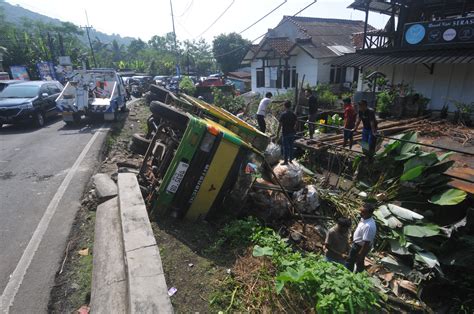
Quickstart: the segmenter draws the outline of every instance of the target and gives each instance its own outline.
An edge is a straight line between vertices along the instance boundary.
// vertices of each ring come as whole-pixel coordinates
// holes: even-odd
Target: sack
[[[300,165],[296,163],[291,163],[287,165],[280,165],[275,166],[273,170],[276,176],[280,181],[283,187],[287,189],[292,190],[300,188],[303,184],[303,171]]]
[[[282,156],[281,148],[279,145],[272,143],[270,143],[267,147],[264,154],[265,158],[270,165],[272,166],[278,163],[280,160]]]
[[[315,212],[320,205],[319,197],[315,185],[308,185],[300,190],[294,193],[293,198],[296,206],[300,213],[311,213]]]

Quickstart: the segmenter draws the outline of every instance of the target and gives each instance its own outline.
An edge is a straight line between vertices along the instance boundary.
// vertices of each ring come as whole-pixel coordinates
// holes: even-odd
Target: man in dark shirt
[[[313,95],[313,91],[311,89],[307,88],[305,91],[305,95],[307,98],[308,105],[309,109],[308,114],[309,114],[308,121],[308,126],[310,139],[312,139],[315,131],[315,127],[314,122],[316,122],[318,109],[317,106],[317,99],[315,95]]]
[[[362,142],[367,144],[369,148],[369,154],[371,155],[374,153],[376,140],[377,127],[377,123],[374,110],[368,107],[366,99],[359,102],[359,112],[357,121],[354,130],[353,128],[354,133],[358,128],[362,120],[363,125],[362,136]]]
[[[295,133],[295,126],[297,121],[297,117],[295,113],[291,109],[291,101],[286,101],[284,104],[286,111],[282,113],[279,119],[279,123],[278,134],[282,129],[282,145],[283,151],[284,161],[283,165],[288,165],[288,160],[291,164],[293,157],[293,148]]]

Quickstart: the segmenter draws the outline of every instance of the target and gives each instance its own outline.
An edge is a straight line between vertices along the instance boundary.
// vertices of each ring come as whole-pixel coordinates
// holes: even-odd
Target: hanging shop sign
[[[408,47],[421,46],[438,45],[459,44],[474,43],[474,17],[467,17],[454,19],[433,21],[428,22],[410,23],[405,24],[404,29],[403,46]]]

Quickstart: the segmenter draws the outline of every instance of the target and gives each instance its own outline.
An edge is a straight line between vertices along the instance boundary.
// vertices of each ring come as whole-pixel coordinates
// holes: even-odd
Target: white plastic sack
[[[284,188],[292,190],[297,189],[301,187],[303,183],[303,171],[299,164],[293,162],[286,165],[279,164],[273,168],[274,173],[281,183]]]
[[[279,162],[282,157],[281,151],[281,147],[278,145],[274,143],[270,143],[267,147],[264,154],[267,161],[272,166]]]
[[[312,213],[316,211],[316,209],[320,206],[320,202],[318,194],[315,185],[308,185],[300,190],[294,193],[293,196],[295,203],[298,209],[301,213]]]

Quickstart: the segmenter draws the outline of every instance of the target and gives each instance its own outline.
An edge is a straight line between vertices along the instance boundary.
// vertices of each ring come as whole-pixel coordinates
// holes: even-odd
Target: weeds
[[[371,282],[366,274],[355,274],[350,272],[341,265],[324,261],[321,256],[311,253],[303,253],[295,250],[278,234],[274,230],[257,225],[255,220],[251,218],[246,220],[235,221],[222,230],[226,240],[220,244],[229,243],[229,239],[237,239],[233,236],[239,235],[239,245],[248,244],[253,244],[244,256],[239,258],[234,267],[234,278],[227,279],[223,284],[222,290],[211,300],[212,304],[226,305],[226,311],[232,310],[263,311],[286,311],[290,309],[297,311],[309,311],[313,309],[320,313],[339,312],[348,312],[353,313],[370,311],[379,306],[378,302],[379,296],[374,290]],[[218,242],[224,238],[220,237]]]

